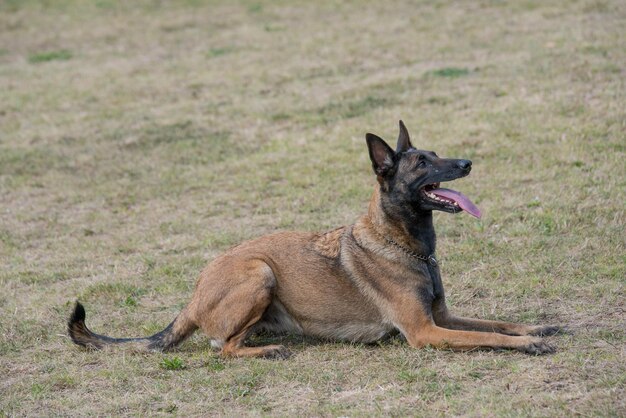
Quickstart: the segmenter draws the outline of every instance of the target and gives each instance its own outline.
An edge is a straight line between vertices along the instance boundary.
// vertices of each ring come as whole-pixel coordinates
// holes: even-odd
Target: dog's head
[[[452,213],[457,213],[464,210],[477,218],[481,216],[480,210],[465,196],[459,192],[439,187],[440,183],[464,177],[470,173],[472,164],[470,160],[440,158],[434,152],[415,149],[411,143],[408,132],[403,122],[399,121],[400,131],[395,152],[382,138],[370,133],[366,134],[366,139],[373,168],[381,188],[381,199],[391,203],[394,207],[405,208],[419,212],[437,210]]]

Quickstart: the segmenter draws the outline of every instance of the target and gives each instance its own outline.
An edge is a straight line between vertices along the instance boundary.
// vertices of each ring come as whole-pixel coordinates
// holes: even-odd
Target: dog
[[[191,300],[164,330],[146,338],[113,338],[93,333],[85,326],[85,310],[78,300],[68,323],[69,335],[74,343],[92,349],[100,349],[113,344],[132,343],[140,349],[162,351],[174,348],[200,327],[223,356],[285,358],[291,354],[283,345],[272,345],[254,347],[244,345],[248,336],[261,330],[279,333],[295,333],[324,339],[371,343],[399,330],[413,348],[428,346],[458,350],[487,349],[514,349],[534,355],[554,352],[554,348],[540,337],[555,334],[561,330],[556,326],[527,325],[498,321],[463,318],[451,314],[446,305],[444,290],[435,253],[436,243],[433,215],[435,210],[451,213],[465,212],[480,218],[480,210],[460,192],[439,187],[441,183],[464,177],[471,173],[471,160],[439,158],[434,152],[414,149],[404,123],[399,121],[400,130],[395,151],[381,138],[371,133],[366,134],[366,142],[377,183],[367,212],[353,224],[322,233],[302,232],[279,232],[245,242],[228,250],[208,264],[200,274]]]

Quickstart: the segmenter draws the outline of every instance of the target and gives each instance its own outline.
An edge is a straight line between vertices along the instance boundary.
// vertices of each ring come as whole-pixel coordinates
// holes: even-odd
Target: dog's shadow
[[[246,346],[253,347],[258,347],[270,345],[283,345],[293,353],[301,351],[309,347],[319,347],[323,346],[342,347],[390,347],[406,343],[406,338],[399,332],[393,332],[376,341],[370,343],[341,341],[327,339],[296,334],[277,334],[264,331],[260,331],[248,337],[246,341]],[[198,350],[209,349],[210,345],[209,341],[203,335],[195,338],[193,337],[186,343],[175,350],[182,353],[187,352],[197,352]]]
[[[391,346],[407,342],[406,339],[399,331],[392,332],[378,340],[371,342],[358,342],[340,341],[296,334],[278,334],[261,331],[250,336],[247,340],[246,345],[251,346],[282,345],[293,350],[300,350],[308,346],[361,346],[366,347]]]

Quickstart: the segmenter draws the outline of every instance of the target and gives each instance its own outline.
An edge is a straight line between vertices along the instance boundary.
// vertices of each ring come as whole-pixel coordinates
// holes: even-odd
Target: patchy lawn
[[[261,415],[370,416],[387,415],[622,416],[626,414],[625,224],[626,220],[626,3],[617,0],[533,1],[303,2],[112,1],[1,1],[0,6],[0,374],[0,415]],[[415,144],[445,156],[472,158],[475,170],[457,185],[484,210],[481,222],[466,215],[436,214],[443,275],[452,308],[462,315],[569,326],[574,333],[550,338],[558,348],[557,354],[535,358],[514,352],[413,350],[399,338],[373,346],[331,343],[294,337],[256,337],[256,342],[281,341],[296,354],[288,361],[220,359],[200,333],[169,354],[138,354],[121,350],[90,353],[73,346],[65,335],[65,323],[75,299],[85,302],[91,329],[116,336],[143,336],[165,327],[189,298],[199,269],[219,252],[244,239],[284,229],[321,230],[352,222],[365,208],[374,183],[363,136],[368,130],[394,140],[399,118],[407,123]]]

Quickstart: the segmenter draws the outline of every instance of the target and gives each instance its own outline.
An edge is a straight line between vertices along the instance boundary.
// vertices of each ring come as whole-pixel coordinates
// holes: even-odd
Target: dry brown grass
[[[626,358],[624,304],[625,144],[626,6],[619,0],[427,2],[353,2],[53,1],[0,1],[0,319],[0,415],[320,415],[623,416],[626,412]],[[219,360],[200,334],[168,355],[110,351],[88,354],[69,344],[63,325],[75,298],[86,304],[91,328],[115,335],[145,335],[164,327],[187,301],[198,270],[218,252],[241,240],[281,229],[323,229],[351,222],[365,208],[373,183],[364,143],[366,130],[393,138],[398,118],[406,121],[417,145],[447,156],[472,158],[475,171],[457,186],[475,199],[486,215],[480,223],[467,216],[437,215],[440,258],[452,308],[465,315],[569,325],[575,333],[554,338],[559,353],[541,358],[506,352],[457,353],[412,349],[397,339],[374,346],[327,343],[291,337],[280,338],[296,353],[289,361]]]

